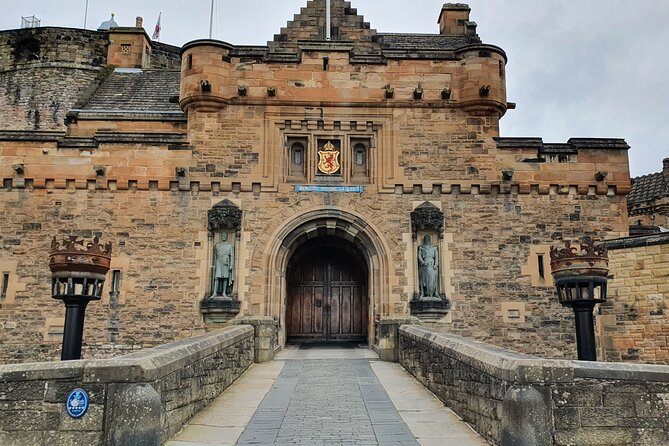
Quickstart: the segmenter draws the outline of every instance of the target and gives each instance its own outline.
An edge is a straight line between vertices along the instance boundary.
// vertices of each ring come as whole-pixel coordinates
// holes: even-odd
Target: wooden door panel
[[[340,291],[338,287],[330,285],[330,289],[329,312],[329,333],[330,337],[340,334],[341,306],[340,305]]]
[[[367,305],[365,275],[361,266],[338,250],[333,251],[319,252],[314,255],[305,256],[300,265],[293,265],[288,280],[288,295],[286,311],[287,329],[288,337],[296,340],[307,339],[322,341],[333,340],[365,340],[367,335]]]
[[[351,325],[353,315],[351,305],[351,286],[345,286],[341,288],[341,327],[340,332],[343,334],[349,334],[349,335],[353,333]]]
[[[311,303],[312,308],[314,313],[312,334],[317,337],[321,337],[323,333],[324,326],[323,321],[324,305],[323,307],[324,299],[324,286],[313,286],[313,299]]]
[[[352,301],[353,327],[352,329],[354,333],[362,333],[366,325],[366,317],[362,317],[366,314],[366,309],[364,305],[363,293],[363,289],[361,286],[357,286],[353,288]]]
[[[302,318],[302,323],[300,333],[302,335],[308,335],[313,334],[313,305],[312,300],[313,288],[306,285],[303,289],[303,298],[300,304],[303,313]]]
[[[288,290],[288,294],[290,297],[286,311],[287,315],[287,333],[299,333],[301,322],[301,314],[302,288],[299,286],[289,286]]]

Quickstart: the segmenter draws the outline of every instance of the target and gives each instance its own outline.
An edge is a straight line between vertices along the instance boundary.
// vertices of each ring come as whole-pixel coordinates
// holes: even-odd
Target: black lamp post
[[[607,247],[600,245],[595,245],[594,240],[588,238],[582,241],[579,248],[573,247],[569,241],[565,242],[565,248],[560,249],[551,247],[551,267],[560,304],[573,308],[575,316],[578,360],[596,361],[596,349],[593,311],[595,304],[606,302],[608,267],[608,258]]]
[[[90,301],[101,299],[106,274],[110,268],[112,247],[110,242],[103,246],[96,237],[90,242],[86,244],[76,236],[71,236],[59,243],[55,237],[52,241],[49,266],[52,273],[52,298],[65,301],[66,310],[61,360],[67,360],[80,359],[86,306]]]

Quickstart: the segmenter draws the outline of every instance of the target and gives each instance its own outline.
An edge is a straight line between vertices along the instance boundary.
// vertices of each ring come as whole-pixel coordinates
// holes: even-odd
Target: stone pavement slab
[[[300,359],[378,359],[378,355],[365,344],[332,344],[315,343],[311,344],[287,344],[278,354],[275,359],[277,360]]]
[[[418,442],[424,446],[443,446],[447,445],[468,446],[484,446],[488,443],[456,414],[445,406],[440,400],[398,364],[385,362],[372,362],[371,367],[389,396],[392,402]]]
[[[234,445],[284,367],[284,362],[273,362],[254,365],[205,409],[191,419],[177,435],[172,440],[167,442],[164,446],[189,446]]]
[[[286,366],[237,443],[241,445],[257,444],[294,445],[346,444],[365,445],[418,445],[411,433],[386,394],[371,368],[368,359],[338,359],[325,359],[286,360]],[[335,356],[347,356],[341,352]]]

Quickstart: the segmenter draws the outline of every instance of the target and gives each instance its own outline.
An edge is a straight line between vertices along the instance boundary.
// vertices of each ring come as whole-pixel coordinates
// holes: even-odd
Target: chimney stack
[[[438,21],[440,29],[440,34],[445,35],[464,35],[468,34],[467,26],[470,24],[469,19],[471,9],[467,4],[457,3],[448,3],[443,5]]]
[[[669,158],[665,158],[664,160],[663,158],[663,175],[668,178],[669,178]]]
[[[143,18],[141,16],[137,16],[139,17],[136,17],[136,28],[143,28]]]

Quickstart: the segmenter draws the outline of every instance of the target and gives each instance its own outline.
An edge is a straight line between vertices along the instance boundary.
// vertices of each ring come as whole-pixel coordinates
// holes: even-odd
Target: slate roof
[[[85,106],[84,111],[131,111],[138,112],[142,111],[157,112],[181,112],[178,102],[170,102],[170,97],[179,97],[180,77],[180,72],[168,70],[117,70],[106,78]]]
[[[665,177],[662,172],[659,172],[634,178],[632,181],[632,189],[628,196],[628,206],[631,207],[636,205],[640,205],[646,202],[669,196],[669,178]]]
[[[477,37],[475,40],[464,35],[415,34],[406,34],[378,33],[377,40],[383,49],[416,50],[456,50],[474,43],[481,43]]]

